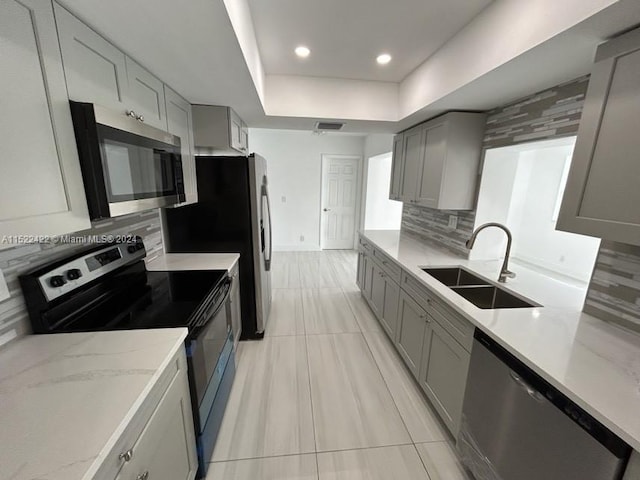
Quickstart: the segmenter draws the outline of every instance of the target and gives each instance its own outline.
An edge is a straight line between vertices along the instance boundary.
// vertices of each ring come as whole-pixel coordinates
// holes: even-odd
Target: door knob
[[[330,211],[330,209],[326,208],[324,208],[323,211],[328,212],[326,211]]]

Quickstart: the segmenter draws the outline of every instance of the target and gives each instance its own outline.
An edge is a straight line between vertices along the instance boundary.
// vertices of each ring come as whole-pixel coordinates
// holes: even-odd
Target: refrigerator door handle
[[[267,215],[269,234],[269,250],[268,259],[265,255],[265,270],[270,271],[272,255],[273,250],[272,233],[272,228],[271,215],[270,202],[266,182],[262,186],[262,195],[266,201],[267,211]],[[263,219],[264,217],[264,211],[263,213]]]

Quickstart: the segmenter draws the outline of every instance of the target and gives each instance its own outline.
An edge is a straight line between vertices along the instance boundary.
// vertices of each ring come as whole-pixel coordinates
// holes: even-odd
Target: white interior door
[[[322,160],[321,236],[321,249],[352,249],[354,244],[358,199],[358,185],[360,157],[339,155],[323,155]]]

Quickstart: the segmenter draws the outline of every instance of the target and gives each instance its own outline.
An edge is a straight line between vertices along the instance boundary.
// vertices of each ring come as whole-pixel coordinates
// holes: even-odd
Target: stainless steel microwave
[[[179,137],[145,124],[138,118],[93,104],[71,101],[70,105],[83,179],[91,219],[107,218],[160,207],[172,206],[185,200]]]

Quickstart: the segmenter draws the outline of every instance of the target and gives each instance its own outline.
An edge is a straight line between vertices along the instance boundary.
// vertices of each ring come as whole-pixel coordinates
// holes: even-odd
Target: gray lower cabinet
[[[640,246],[640,190],[637,183],[640,178],[640,163],[637,158],[640,142],[638,127],[640,122],[640,28],[599,46],[590,79],[570,171],[557,224],[557,229],[589,235]]]
[[[364,255],[363,262],[364,276],[363,281],[362,292],[364,296],[367,300],[372,300],[372,288],[374,273],[374,264],[372,259],[366,255]]]
[[[364,254],[362,251],[358,251],[357,271],[356,278],[356,283],[359,288],[363,291],[364,279],[364,271],[365,273],[364,264]]]
[[[417,377],[419,373],[423,352],[423,341],[428,325],[429,319],[426,311],[413,299],[405,292],[401,290],[400,294],[398,312],[398,331],[396,335],[396,344],[398,351],[413,374]]]
[[[237,263],[229,273],[231,278],[230,305],[230,320],[234,338],[234,345],[236,349],[242,332],[242,316],[241,311],[240,288],[240,282],[238,265]]]
[[[3,93],[1,104],[0,127],[2,134],[2,154],[0,161],[0,237],[7,235],[8,242],[0,244],[0,249],[13,246],[11,236],[22,235],[52,235],[68,233],[89,228],[90,224],[67,95],[63,65],[57,37],[53,8],[50,2],[39,0],[3,0],[0,5],[0,88]]]
[[[138,438],[130,448],[131,453],[130,460],[125,462],[116,479],[121,480],[135,479],[164,480],[191,480],[195,477],[197,469],[197,462],[194,444],[193,422],[191,414],[191,404],[186,373],[186,360],[181,358],[182,367],[174,377]]]
[[[429,328],[425,329],[421,363],[418,380],[421,386],[446,425],[454,436],[457,436],[460,426],[463,402],[470,359],[470,353],[461,346],[437,321],[430,319]]]
[[[372,265],[371,296],[370,301],[370,305],[383,327],[391,339],[394,340],[396,336],[397,326],[399,294],[400,290],[398,284],[391,279],[376,263],[369,258],[368,260]]]

